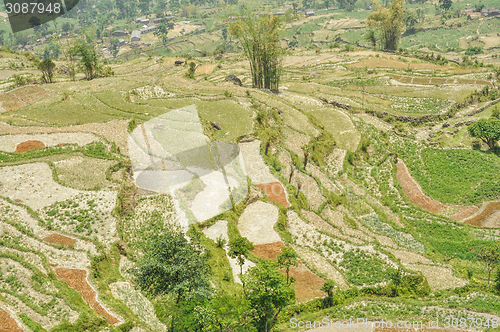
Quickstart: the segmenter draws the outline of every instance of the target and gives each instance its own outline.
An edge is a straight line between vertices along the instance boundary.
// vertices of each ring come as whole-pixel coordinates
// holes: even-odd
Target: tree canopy
[[[280,46],[280,36],[283,31],[283,22],[279,17],[266,13],[257,15],[247,8],[243,8],[242,13],[238,15],[236,20],[230,23],[229,28],[229,33],[239,40],[250,63],[253,87],[256,88],[266,88],[272,91],[278,91],[279,84],[281,73],[283,50]]]
[[[188,300],[194,297],[201,298],[210,296],[210,289],[209,278],[212,273],[208,261],[208,255],[200,244],[194,241],[188,242],[183,233],[172,226],[165,231],[162,235],[158,235],[151,239],[145,250],[144,256],[138,265],[136,273],[137,284],[143,290],[154,295],[158,295],[171,294],[176,297],[176,303],[184,299]]]
[[[369,27],[378,31],[380,35],[380,40],[381,40],[383,49],[390,50],[396,50],[404,27],[405,15],[404,4],[404,0],[393,0],[388,8],[381,6],[374,0],[372,0],[374,9],[372,13],[368,17],[367,22]]]
[[[256,325],[258,331],[263,332],[271,331],[276,322],[278,315],[284,307],[292,303],[295,299],[295,293],[293,288],[287,284],[285,276],[281,274],[276,267],[276,263],[271,260],[263,260],[254,267],[250,268],[241,278],[244,284],[245,293],[252,306],[256,311],[257,318]]]
[[[228,245],[229,245],[228,255],[232,258],[236,258],[240,267],[240,273],[243,274],[242,267],[244,265],[245,257],[249,252],[251,250],[255,248],[248,239],[244,237],[239,236],[230,240]]]
[[[500,139],[500,120],[492,117],[493,118],[484,118],[472,124],[468,128],[469,134],[473,137],[479,138],[480,139],[487,144],[490,150],[494,150],[497,146],[497,143]]]
[[[42,61],[38,64],[38,69],[41,70],[42,74],[42,79],[43,79],[45,83],[52,83],[52,79],[54,74],[55,65],[53,61],[51,59],[47,58]]]

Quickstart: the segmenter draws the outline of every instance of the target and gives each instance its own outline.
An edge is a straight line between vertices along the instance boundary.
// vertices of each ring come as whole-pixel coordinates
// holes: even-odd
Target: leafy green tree
[[[182,300],[189,300],[193,298],[208,298],[211,292],[209,280],[212,273],[208,261],[209,257],[207,253],[199,243],[194,241],[188,242],[183,233],[172,226],[164,230],[163,234],[153,237],[148,244],[144,252],[144,256],[138,264],[136,272],[137,285],[143,290],[153,295],[159,295],[170,294],[175,297],[176,305]]]
[[[174,28],[174,23],[170,22],[171,23],[163,23],[159,24],[156,30],[154,30],[153,34],[161,39],[163,43],[166,43],[168,39],[168,32]]]
[[[447,11],[451,8],[452,4],[452,0],[439,0],[439,5],[443,10]]]
[[[470,125],[469,125],[468,129],[470,136],[475,137],[480,139],[487,144],[490,150],[494,150],[497,146],[497,143],[500,139],[500,120],[496,118],[484,118]]]
[[[327,296],[324,301],[324,307],[331,307],[333,304],[333,298],[335,287],[336,286],[334,281],[330,279],[326,279],[321,289],[323,292],[327,293]]]
[[[389,273],[389,277],[391,280],[395,288],[395,295],[397,298],[398,294],[398,287],[402,284],[403,280],[402,273],[400,269],[396,269],[390,272]]]
[[[357,0],[337,0],[337,2],[340,8],[343,9],[344,9],[349,12],[353,11],[355,7]]]
[[[281,135],[280,131],[278,128],[270,127],[269,128],[265,128],[260,134],[265,143],[265,155],[267,155],[269,150],[270,146],[279,142]]]
[[[279,83],[281,78],[282,66],[282,60],[284,52],[280,45],[280,37],[283,31],[283,22],[278,16],[274,16],[270,14],[263,14],[258,16],[248,8],[243,7],[241,14],[236,15],[237,19],[230,23],[229,30],[230,35],[235,37],[239,40],[244,52],[250,63],[253,88],[264,88],[269,89],[274,92],[278,92]]]
[[[285,276],[280,273],[276,266],[275,262],[271,260],[263,260],[254,267],[250,268],[245,274],[241,276],[244,286],[245,293],[247,298],[250,302],[252,308],[255,309],[257,318],[255,324],[259,332],[266,332],[271,331],[276,323],[278,315],[284,307],[294,302],[295,298],[295,293],[293,288],[287,284]]]
[[[387,50],[396,50],[401,37],[402,30],[404,26],[405,11],[404,10],[404,0],[393,0],[388,8],[380,6],[375,0],[372,0],[373,2],[374,11],[369,15],[367,21],[370,28],[378,30],[383,48]]]
[[[495,282],[495,288],[500,294],[500,268],[498,268],[496,273]]]
[[[415,26],[418,22],[417,16],[412,12],[407,12],[405,16],[405,23],[407,31],[413,32],[414,30],[415,32]]]
[[[256,310],[251,308],[249,300],[245,297],[240,296],[236,294],[228,294],[223,291],[219,291],[217,295],[211,298],[210,302],[205,306],[198,306],[194,308],[194,319],[199,331],[208,332],[256,332],[257,330],[254,325]]]
[[[236,258],[240,267],[240,274],[243,274],[242,267],[245,261],[245,256],[249,254],[250,250],[253,250],[254,248],[253,244],[245,237],[238,236],[231,239],[230,240],[228,245],[229,247],[228,255],[232,258]]]
[[[73,49],[75,54],[80,55],[79,68],[84,73],[87,80],[91,80],[96,77],[101,68],[101,64],[98,57],[97,51],[94,45],[93,38],[89,35],[87,35],[86,38],[81,38],[75,42]]]
[[[469,248],[479,261],[483,262],[488,270],[488,288],[490,284],[491,273],[500,263],[500,243],[495,246],[491,246],[479,245],[473,248],[469,247]]]
[[[370,30],[366,33],[365,38],[372,46],[372,48],[376,49],[377,41],[375,33],[373,30]]]
[[[43,79],[45,83],[52,83],[52,79],[54,74],[54,70],[56,66],[54,63],[51,59],[47,58],[48,59],[45,59],[39,63],[38,68],[42,73],[42,79]]]
[[[493,117],[499,119],[500,119],[500,110],[497,105],[494,110],[493,109],[491,117]]]
[[[299,257],[298,255],[293,248],[289,247],[283,247],[280,249],[282,253],[277,256],[278,267],[287,269],[286,270],[286,276],[287,284],[291,284],[291,280],[289,277],[289,271],[292,266],[297,267],[299,263]]]

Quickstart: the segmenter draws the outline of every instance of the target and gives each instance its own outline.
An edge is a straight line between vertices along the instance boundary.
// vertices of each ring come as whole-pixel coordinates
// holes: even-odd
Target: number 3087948
[[[55,13],[57,14],[61,12],[61,3],[53,3],[55,4],[50,3],[46,4],[42,3],[19,3],[5,3],[6,11],[9,14],[13,13],[16,14],[32,14],[36,13],[40,14]]]

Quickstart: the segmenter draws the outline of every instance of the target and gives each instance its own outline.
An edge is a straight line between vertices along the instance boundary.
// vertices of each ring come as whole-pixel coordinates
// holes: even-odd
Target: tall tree
[[[250,268],[241,278],[244,283],[245,293],[253,308],[256,310],[257,316],[256,326],[259,332],[267,332],[272,330],[279,314],[284,307],[292,303],[295,299],[295,293],[293,288],[287,284],[285,277],[277,269],[275,262],[271,260],[263,260],[254,267]]]
[[[337,0],[338,3],[340,8],[343,9],[344,9],[349,12],[354,10],[357,0]]]
[[[255,309],[252,309],[248,299],[237,294],[229,294],[221,290],[215,296],[211,298],[209,303],[205,307],[199,306],[194,308],[195,323],[199,326],[199,331],[208,332],[255,332],[257,331],[254,325],[255,315]]]
[[[490,150],[494,150],[497,146],[497,143],[500,139],[500,120],[495,118],[483,118],[478,121],[472,124],[468,128],[469,134],[473,137],[479,138],[485,143],[487,144]]]
[[[490,246],[480,245],[473,248],[469,248],[476,257],[479,260],[484,263],[488,271],[488,288],[490,284],[491,273],[500,263],[500,243],[495,246]]]
[[[403,279],[401,270],[399,268],[395,270],[394,270],[389,273],[389,276],[395,288],[395,295],[397,298],[398,294],[398,288],[402,283],[402,279]]]
[[[208,262],[208,254],[200,244],[194,241],[188,242],[183,233],[172,226],[168,228],[160,235],[153,237],[148,244],[142,259],[138,264],[136,272],[136,278],[138,286],[143,290],[153,295],[159,295],[170,294],[174,297],[177,304],[182,300],[188,300],[192,298],[209,298],[211,290],[209,279],[212,273]]]
[[[242,267],[245,261],[245,256],[248,255],[249,251],[254,249],[253,244],[245,237],[238,236],[231,239],[228,244],[229,248],[228,255],[232,258],[236,258],[240,267],[240,274],[243,274]]]
[[[401,34],[404,27],[405,12],[404,9],[404,0],[393,0],[388,8],[380,6],[375,0],[372,0],[373,2],[374,11],[369,15],[367,20],[369,27],[378,30],[382,44],[384,49],[389,50],[396,50],[401,37]]]
[[[299,263],[299,257],[293,248],[289,247],[283,247],[280,249],[282,253],[277,256],[277,258],[278,266],[286,269],[286,276],[287,284],[291,284],[291,279],[289,276],[289,271],[292,266],[297,267]]]
[[[283,22],[278,16],[274,16],[270,14],[263,14],[257,15],[246,7],[244,7],[241,14],[236,15],[237,19],[229,24],[229,29],[230,35],[235,37],[239,40],[250,63],[252,78],[252,83],[254,88],[267,88],[274,92],[278,91],[281,76],[282,64],[283,50],[280,46],[280,36],[283,30]]]
[[[42,79],[43,79],[45,83],[52,83],[52,79],[54,74],[55,65],[53,61],[49,58],[45,59],[39,63],[38,68],[42,73]]]
[[[452,4],[452,0],[439,0],[439,6],[446,11],[447,11],[451,8]]]
[[[333,296],[335,288],[335,283],[333,280],[329,279],[327,279],[324,283],[321,289],[323,292],[327,293],[327,296],[324,301],[324,307],[331,307],[333,304]]]
[[[160,23],[157,28],[153,33],[154,35],[159,37],[162,41],[164,43],[166,43],[168,39],[168,32],[174,28],[174,23],[170,22],[171,23]]]
[[[89,34],[81,36],[75,43],[73,49],[76,54],[80,56],[79,66],[81,71],[84,73],[87,80],[91,80],[96,77],[101,68],[101,64],[95,47],[94,38],[94,34],[93,32]]]

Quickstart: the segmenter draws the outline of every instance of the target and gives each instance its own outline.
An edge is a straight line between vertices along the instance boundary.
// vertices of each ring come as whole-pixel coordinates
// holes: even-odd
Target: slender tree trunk
[[[299,182],[297,186],[297,192],[295,196],[297,198],[300,192],[302,186],[303,185]]]
[[[291,164],[291,169],[289,177],[289,183],[291,183],[292,178],[294,174],[294,169],[292,165]]]

